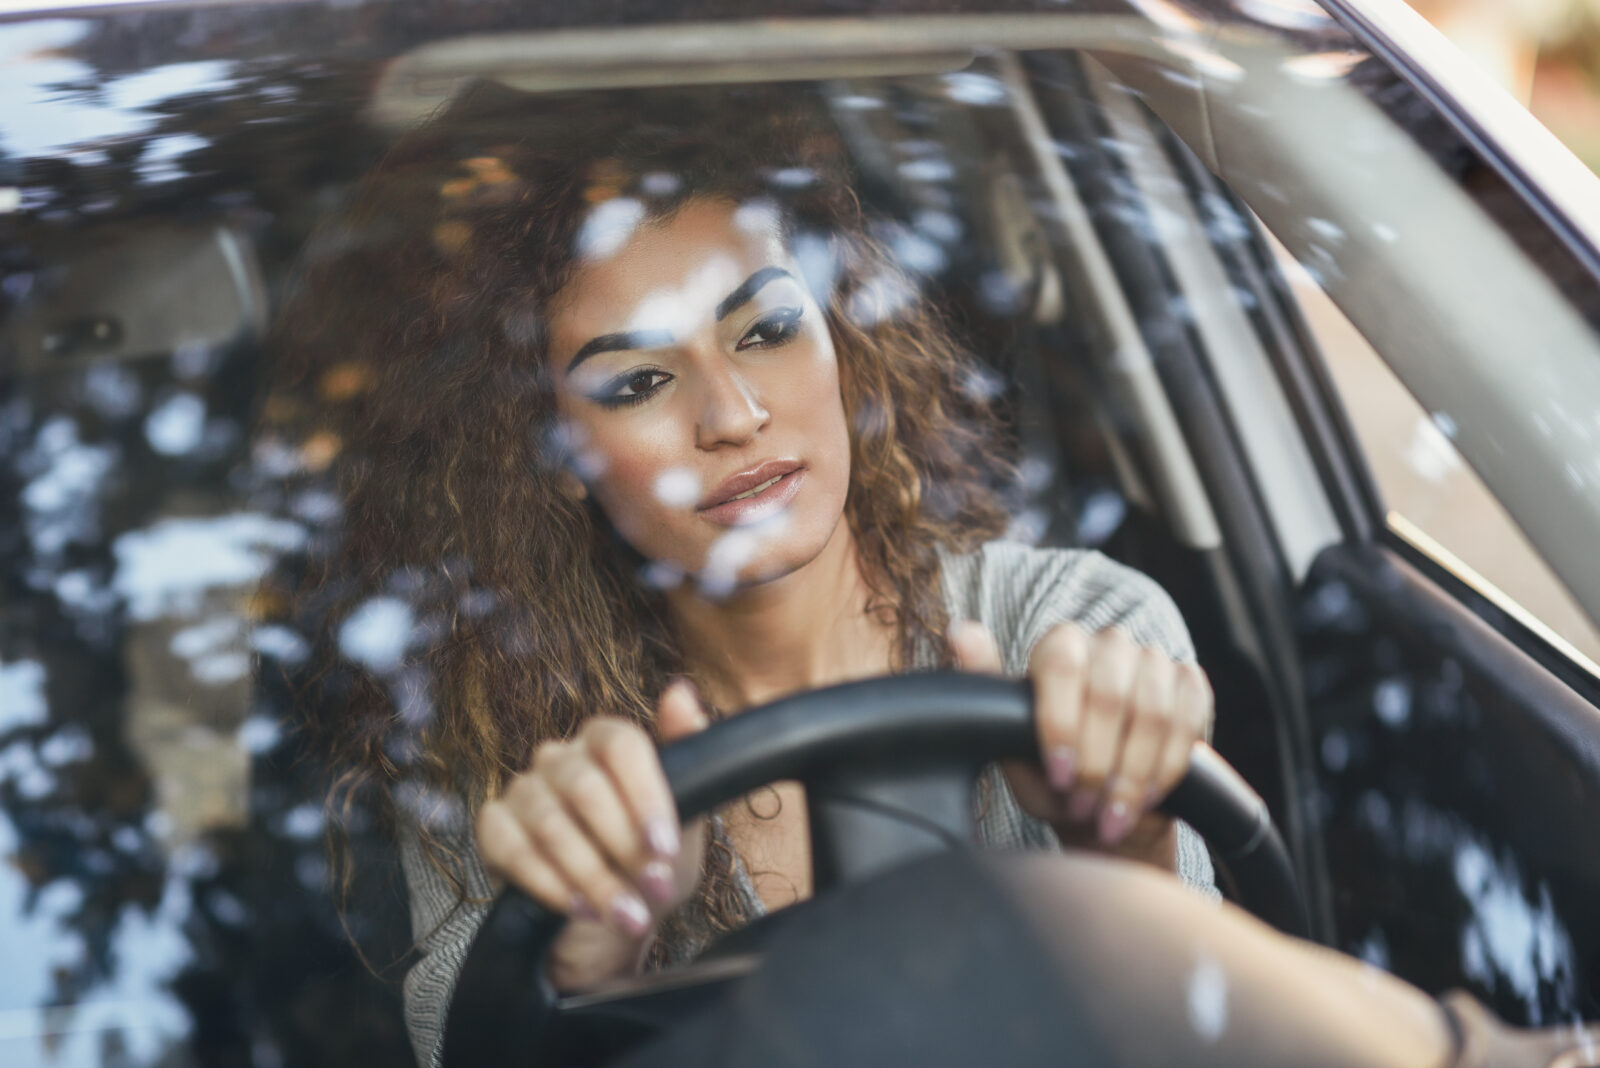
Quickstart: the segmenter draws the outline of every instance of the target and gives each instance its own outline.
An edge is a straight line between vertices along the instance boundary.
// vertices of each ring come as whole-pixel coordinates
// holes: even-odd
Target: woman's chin
[[[704,596],[714,599],[725,599],[741,592],[772,584],[803,570],[824,554],[834,535],[834,529],[804,530],[790,524],[782,527],[735,528],[720,536],[706,553],[704,565],[695,571],[696,589]]]
[[[769,585],[801,570],[826,553],[840,530],[848,530],[842,515],[797,514],[791,509],[757,523],[719,528],[707,543],[703,540],[689,563],[679,545],[663,544],[662,529],[657,529],[656,545],[640,546],[638,541],[628,539],[649,562],[641,570],[641,579],[656,590],[686,589],[712,600],[724,600],[748,589]],[[697,541],[704,537],[704,530],[695,532]]]

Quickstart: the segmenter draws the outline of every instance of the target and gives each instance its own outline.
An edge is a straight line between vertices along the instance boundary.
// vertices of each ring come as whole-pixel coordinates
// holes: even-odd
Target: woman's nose
[[[716,360],[706,379],[705,394],[696,430],[697,445],[704,450],[724,445],[736,445],[749,442],[771,419],[752,383],[726,359]]]

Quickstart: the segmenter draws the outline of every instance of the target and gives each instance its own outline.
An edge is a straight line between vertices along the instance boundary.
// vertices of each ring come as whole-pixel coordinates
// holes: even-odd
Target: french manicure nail
[[[639,883],[646,896],[659,905],[669,904],[673,896],[674,884],[672,868],[663,861],[658,860],[646,864],[639,874]]]
[[[1105,809],[1102,814],[1099,828],[1101,840],[1108,845],[1116,844],[1125,836],[1131,825],[1131,813],[1129,807],[1124,801],[1114,799]]]
[[[598,921],[600,918],[599,914],[589,902],[587,898],[580,894],[574,893],[569,909],[569,915],[571,919],[587,921]]]
[[[658,857],[671,858],[678,854],[680,847],[680,839],[677,825],[669,819],[661,817],[648,821],[646,828],[646,838],[651,849]]]
[[[631,937],[640,937],[648,931],[651,921],[649,912],[642,900],[632,894],[620,891],[612,900],[610,910],[611,918],[623,932]]]
[[[1075,779],[1077,769],[1075,752],[1068,746],[1059,746],[1051,749],[1046,758],[1046,768],[1047,776],[1052,787],[1063,792],[1070,787]]]

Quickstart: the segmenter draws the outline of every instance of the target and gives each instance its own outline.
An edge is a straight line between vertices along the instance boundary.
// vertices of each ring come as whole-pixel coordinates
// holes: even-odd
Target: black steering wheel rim
[[[681,816],[686,821],[772,781],[798,779],[809,787],[846,782],[852,809],[868,794],[873,774],[889,775],[889,793],[922,790],[934,803],[954,796],[952,781],[972,782],[984,765],[1007,758],[1038,759],[1029,683],[956,672],[934,672],[863,680],[803,693],[745,712],[662,749],[661,760]],[[566,921],[515,890],[506,890],[494,904],[463,962],[446,1020],[443,1068],[498,1062],[505,1058],[570,1060],[576,1052],[563,1026],[567,1012],[544,972],[544,958]],[[1197,743],[1185,777],[1160,806],[1195,827],[1231,874],[1244,906],[1289,934],[1307,934],[1306,913],[1287,853],[1261,798],[1210,747]],[[883,857],[863,856],[852,841],[818,841],[819,833],[845,839],[872,837],[849,811],[819,821],[814,808],[812,825],[819,893],[834,879],[860,878],[885,865]],[[651,1002],[654,1011],[638,1013],[638,1037],[644,1037],[660,1016],[661,1001],[692,1001],[699,987],[728,978],[714,969],[687,983],[669,973],[639,981],[631,993],[609,1001],[610,1018],[626,1029],[630,1005]],[[905,855],[926,850],[912,834]],[[944,823],[960,818],[947,810]]]

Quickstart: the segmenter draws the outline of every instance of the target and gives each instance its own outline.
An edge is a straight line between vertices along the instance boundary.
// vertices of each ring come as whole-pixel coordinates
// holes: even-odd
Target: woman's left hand
[[[1131,847],[1139,853],[1169,839],[1173,821],[1153,808],[1184,775],[1193,743],[1206,737],[1212,720],[1212,692],[1203,672],[1196,665],[1175,663],[1161,650],[1141,647],[1120,626],[1093,633],[1068,622],[1052,628],[1032,651],[1028,673],[1034,685],[1041,765],[1010,763],[1003,767],[1011,788],[1023,810],[1064,830],[1089,831],[1107,847]],[[960,621],[951,627],[950,641],[958,666],[967,671],[1003,673],[1003,660],[994,639],[981,624]]]

